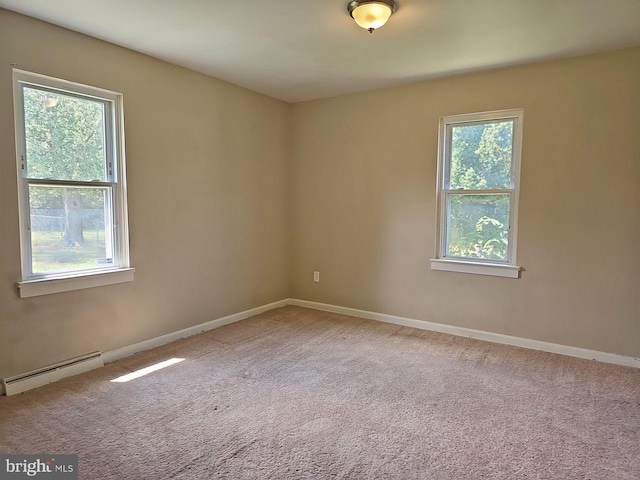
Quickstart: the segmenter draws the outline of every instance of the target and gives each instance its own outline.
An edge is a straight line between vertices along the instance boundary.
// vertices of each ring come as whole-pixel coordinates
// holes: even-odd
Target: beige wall
[[[293,229],[292,292],[293,297],[632,356],[640,357],[640,48],[618,52],[440,79],[395,88],[293,105],[292,186]],[[435,253],[435,198],[438,120],[440,116],[521,107],[525,110],[517,261],[526,269],[519,280],[429,270],[429,261]],[[312,270],[321,271],[321,283],[312,283]]]
[[[289,229],[287,204],[289,105],[143,55],[0,9],[0,379],[94,350],[106,351],[288,297],[289,291]],[[122,92],[124,97],[130,225],[131,260],[136,269],[135,282],[26,299],[18,298],[15,283],[20,276],[11,62],[22,69]]]
[[[300,298],[621,354],[640,357],[640,133],[640,48],[580,58],[453,77],[372,92],[298,104],[292,106],[148,57],[0,9],[0,366],[1,378],[95,350],[106,351],[288,297]],[[138,271],[131,283],[19,300],[15,285],[20,275],[11,74],[11,62],[19,68],[124,92],[132,263]],[[431,271],[427,262],[434,254],[436,147],[439,116],[517,107],[525,107],[518,261],[525,269],[520,280]],[[321,284],[312,283],[312,270],[321,271]]]

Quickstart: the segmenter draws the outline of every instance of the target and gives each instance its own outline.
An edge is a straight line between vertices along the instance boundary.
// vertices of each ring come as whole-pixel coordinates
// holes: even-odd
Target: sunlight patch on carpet
[[[171,359],[161,362],[152,365],[119,377],[114,379],[110,382],[123,383],[142,377],[151,373],[175,364],[181,362],[185,360],[184,358],[171,358]]]

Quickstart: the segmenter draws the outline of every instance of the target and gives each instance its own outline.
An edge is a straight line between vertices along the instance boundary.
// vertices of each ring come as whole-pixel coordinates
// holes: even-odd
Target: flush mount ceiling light
[[[395,0],[376,0],[372,1],[362,0],[353,0],[348,3],[347,8],[348,12],[358,25],[371,33],[376,29],[384,25],[392,14],[396,11],[398,7]]]

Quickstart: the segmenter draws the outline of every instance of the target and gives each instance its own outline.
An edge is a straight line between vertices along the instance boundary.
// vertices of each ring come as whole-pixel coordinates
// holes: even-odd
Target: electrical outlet
[[[318,271],[314,271],[313,274],[313,281],[317,283],[319,283],[320,279],[320,272]]]

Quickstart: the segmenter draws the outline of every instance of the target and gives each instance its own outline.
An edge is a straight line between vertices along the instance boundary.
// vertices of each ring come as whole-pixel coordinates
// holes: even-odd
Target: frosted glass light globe
[[[370,32],[384,25],[392,14],[391,8],[387,5],[383,3],[366,3],[355,8],[351,14],[354,19],[359,26],[370,31]]]

